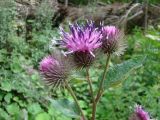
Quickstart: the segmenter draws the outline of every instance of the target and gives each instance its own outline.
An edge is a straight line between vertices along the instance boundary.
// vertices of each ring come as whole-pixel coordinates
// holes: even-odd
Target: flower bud
[[[119,55],[123,54],[124,51],[126,47],[124,43],[123,42],[124,36],[123,32],[119,30],[119,29],[114,26],[105,26],[103,27],[102,28],[102,36],[103,34],[102,43],[102,49],[104,53],[111,54],[116,53],[114,54]]]
[[[61,55],[50,55],[42,59],[41,63],[40,61],[40,65],[39,67],[40,73],[42,76],[44,80],[47,85],[54,85],[52,86],[57,87],[65,84],[65,79],[66,81],[69,74],[70,69],[69,64],[67,61],[68,61],[66,57]]]

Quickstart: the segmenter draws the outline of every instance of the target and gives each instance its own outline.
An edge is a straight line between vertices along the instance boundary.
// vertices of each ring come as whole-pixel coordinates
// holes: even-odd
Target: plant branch
[[[96,98],[95,102],[96,100],[96,104],[97,104],[102,95],[104,90],[103,86],[106,75],[108,68],[111,55],[109,53],[106,61],[106,65],[102,76],[102,81],[101,79],[99,88]]]
[[[77,106],[81,113],[83,120],[86,120],[83,112],[78,102],[77,98],[72,89],[70,85],[69,85],[67,81],[65,81],[65,84],[67,89],[73,98],[75,102],[77,105]]]
[[[92,120],[95,120],[96,110],[96,104],[94,96],[94,94],[92,86],[92,81],[90,79],[89,72],[89,68],[86,68],[86,75],[87,81],[89,85],[89,88],[90,94],[92,98],[92,105],[93,103],[92,109],[93,107],[92,112]]]

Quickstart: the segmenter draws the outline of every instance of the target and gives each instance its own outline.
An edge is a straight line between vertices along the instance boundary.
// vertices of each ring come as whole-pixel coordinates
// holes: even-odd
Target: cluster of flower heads
[[[64,53],[66,58],[57,59],[57,57],[55,56],[49,56],[44,58],[40,64],[40,71],[41,73],[44,77],[47,83],[51,84],[55,84],[58,85],[64,82],[66,79],[70,69],[66,68],[71,64],[74,64],[77,68],[81,68],[88,67],[92,64],[96,56],[97,51],[103,51],[103,53],[109,54],[118,53],[117,50],[123,51],[124,48],[122,42],[123,38],[123,34],[122,33],[117,27],[113,26],[104,26],[100,25],[100,28],[96,27],[92,21],[87,21],[85,25],[84,24],[80,25],[76,24],[70,24],[69,27],[70,32],[65,32],[64,28],[60,28],[61,38],[60,46],[65,49]],[[71,62],[66,65],[67,63],[64,64],[64,62],[69,55],[72,59],[72,62]]]
[[[145,111],[142,107],[143,106],[138,105],[137,104],[135,108],[134,115],[133,113],[129,120],[151,120],[149,115],[148,112]]]

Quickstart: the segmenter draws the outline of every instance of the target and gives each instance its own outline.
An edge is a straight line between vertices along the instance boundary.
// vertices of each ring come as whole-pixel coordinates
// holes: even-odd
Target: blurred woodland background
[[[80,22],[86,19],[93,20],[98,25],[102,20],[106,26],[109,24],[118,26],[125,31],[127,40],[128,47],[124,55],[120,57],[113,57],[112,59],[113,63],[111,65],[120,63],[125,60],[138,56],[142,56],[146,57],[144,64],[130,75],[126,80],[121,83],[114,85],[106,91],[97,109],[97,120],[128,120],[128,118],[133,111],[135,103],[143,105],[153,118],[160,120],[160,39],[160,0],[0,0],[0,120],[75,120],[70,116],[74,115],[68,110],[73,108],[69,108],[65,103],[63,107],[69,111],[65,112],[59,112],[62,108],[59,106],[56,107],[46,100],[47,96],[51,96],[53,98],[67,98],[71,99],[69,95],[64,90],[63,92],[59,91],[54,92],[42,83],[38,71],[39,61],[47,54],[53,51],[51,44],[51,40],[58,39],[59,35],[59,26],[66,27],[69,22]],[[86,116],[91,116],[91,110],[86,106],[90,106],[89,96],[86,85],[88,84],[84,83],[81,85],[84,78],[84,72],[82,72],[73,77],[71,81],[76,84],[72,87],[77,91],[77,95],[80,100],[80,104],[82,107]],[[93,83],[96,82],[98,76],[102,70],[104,63],[102,58],[97,68],[91,69],[91,76],[93,80]]]

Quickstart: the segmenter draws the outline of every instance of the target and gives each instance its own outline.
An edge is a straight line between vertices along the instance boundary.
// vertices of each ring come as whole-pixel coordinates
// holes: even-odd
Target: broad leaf
[[[1,84],[1,85],[0,89],[8,92],[12,90],[12,86],[10,82],[8,81],[3,81]]]
[[[41,107],[38,103],[34,103],[29,105],[28,106],[27,108],[29,113],[33,115],[35,115],[43,111]]]
[[[61,99],[57,100],[49,99],[54,107],[66,116],[73,118],[79,118],[80,117],[80,113],[75,103],[70,101],[67,99]]]
[[[7,112],[1,108],[0,109],[0,119],[3,120],[7,120],[11,119]]]
[[[8,113],[12,115],[16,115],[17,113],[17,116],[20,112],[20,109],[17,103],[13,103],[9,105],[6,107]]]
[[[39,114],[35,117],[35,120],[51,120],[51,116],[45,112],[43,112]]]
[[[12,94],[11,93],[7,93],[4,98],[4,100],[8,103],[10,103],[12,96]]]
[[[144,59],[145,58],[140,57],[136,57],[138,58],[131,59],[124,62],[120,64],[115,65],[112,67],[110,67],[107,73],[106,78],[104,82],[104,88],[106,88],[116,85],[120,84],[123,80],[125,80],[132,71],[140,67],[141,66],[142,66]],[[99,78],[99,79],[100,80],[102,77]]]

